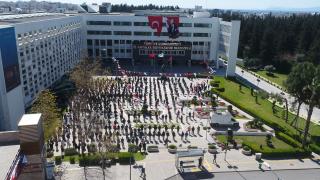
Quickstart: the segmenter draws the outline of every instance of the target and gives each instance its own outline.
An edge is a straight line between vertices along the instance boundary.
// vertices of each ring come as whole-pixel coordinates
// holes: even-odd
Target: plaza
[[[200,178],[209,179],[213,178],[215,173],[228,172],[269,171],[287,169],[303,169],[318,168],[319,156],[315,155],[311,158],[300,159],[264,159],[258,162],[255,156],[244,155],[240,150],[231,148],[228,152],[218,146],[218,142],[214,135],[226,131],[219,128],[211,128],[209,122],[210,116],[202,110],[211,109],[212,101],[206,101],[205,92],[211,88],[207,78],[168,77],[128,76],[117,77],[113,76],[106,77],[94,77],[94,84],[88,91],[92,96],[83,91],[79,98],[75,97],[71,102],[64,119],[64,124],[58,132],[56,139],[52,139],[52,145],[55,156],[60,156],[66,148],[79,147],[78,152],[87,155],[90,144],[95,144],[96,150],[89,152],[99,154],[106,142],[116,145],[119,152],[128,152],[128,144],[135,144],[139,151],[145,152],[145,158],[134,162],[131,168],[131,179],[186,179],[195,179]],[[101,179],[103,175],[101,168],[96,166],[82,167],[64,162],[58,169],[56,177],[64,179],[77,178]],[[112,165],[104,170],[106,179],[128,179],[130,175],[130,165],[115,163],[111,163]],[[198,158],[189,158],[183,167],[176,166],[176,151],[188,151],[196,148],[204,152],[202,167],[198,167]],[[233,133],[254,133],[259,136],[267,136],[262,132],[250,132],[244,128],[244,124],[254,119],[250,115],[234,107],[240,127]],[[210,153],[208,144],[214,144],[217,148],[216,160],[214,162],[214,155]],[[218,99],[219,105],[226,107],[230,104],[222,99]],[[144,116],[141,112],[146,104],[150,114]],[[86,96],[93,98],[87,105],[83,103]],[[168,151],[173,144],[176,148],[173,154]],[[157,151],[150,151],[149,146],[157,146]],[[78,112],[80,121],[75,121]],[[76,111],[77,107],[84,110],[80,112]],[[145,171],[145,176],[141,172],[143,167]],[[126,95],[132,93],[132,97]],[[80,104],[83,108],[75,105]],[[208,114],[212,114],[212,109]]]

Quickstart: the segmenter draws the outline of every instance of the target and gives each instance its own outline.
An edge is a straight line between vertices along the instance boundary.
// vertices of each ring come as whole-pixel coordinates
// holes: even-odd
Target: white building
[[[219,56],[227,57],[228,61],[226,76],[235,76],[235,71],[240,25],[239,21],[226,22],[221,19],[209,16],[208,12],[196,12],[192,15],[174,11],[150,11],[137,11],[133,13],[108,13],[104,14],[94,13],[88,13],[71,15],[42,13],[38,14],[4,15],[0,17],[0,59],[0,91],[1,95],[0,114],[0,131],[6,129],[16,129],[18,121],[24,112],[24,108],[30,105],[40,91],[51,86],[57,80],[76,65],[79,61],[84,50],[92,57],[98,57],[104,59],[115,57],[121,60],[141,61],[151,54],[164,54],[164,58],[171,58],[171,64],[183,62],[188,65],[205,62],[214,63],[219,67]],[[174,17],[179,19],[179,35],[175,39],[169,38],[166,25],[168,17]],[[163,22],[162,31],[159,35],[149,25],[148,20],[149,16],[156,16],[161,17]],[[5,42],[3,38],[6,32],[9,37]],[[5,45],[10,41],[13,48]],[[12,56],[16,61],[11,62]]]
[[[150,11],[137,11],[134,13],[121,13],[99,14],[84,14],[83,18],[86,24],[87,34],[87,39],[88,55],[94,57],[98,56],[103,58],[108,57],[113,57],[131,59],[137,61],[142,58],[134,57],[134,49],[132,44],[136,41],[169,42],[177,42],[190,43],[191,49],[191,57],[184,56],[185,60],[190,60],[194,62],[212,61],[218,63],[218,56],[228,57],[227,76],[235,76],[235,69],[238,45],[240,26],[240,21],[226,22],[219,18],[209,16],[208,12],[195,12],[193,16],[187,15],[183,13],[171,11],[167,12],[159,11],[159,12],[148,10]],[[166,25],[166,16],[179,16],[179,26],[180,36],[175,39],[170,39],[167,32]],[[163,24],[160,36],[156,35],[155,29],[150,28],[148,21],[148,16],[163,16]],[[156,50],[156,53],[161,52]]]
[[[2,64],[0,64],[1,102],[0,107],[0,130],[11,130],[17,128],[17,122],[24,113],[24,108],[30,105],[40,91],[51,86],[57,80],[76,65],[80,60],[81,53],[85,47],[84,39],[85,35],[83,30],[84,26],[81,16],[68,16],[61,14],[49,14],[43,13],[41,14],[9,15],[0,17],[0,51],[2,55]],[[17,72],[12,70],[12,57],[17,60],[14,67]],[[12,74],[19,77],[19,82],[15,79],[8,79]],[[8,43],[13,43],[14,50],[6,48]],[[10,36],[4,41],[4,35]]]

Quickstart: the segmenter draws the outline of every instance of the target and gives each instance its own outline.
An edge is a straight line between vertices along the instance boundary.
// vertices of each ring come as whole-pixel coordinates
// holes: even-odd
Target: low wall
[[[0,144],[19,144],[20,140],[19,142],[19,132],[17,131],[3,131],[5,132],[0,132]]]
[[[233,135],[236,136],[265,136],[269,134],[272,135],[272,133],[268,132],[233,132]],[[216,131],[211,134],[215,135],[225,135],[227,134],[226,131]]]

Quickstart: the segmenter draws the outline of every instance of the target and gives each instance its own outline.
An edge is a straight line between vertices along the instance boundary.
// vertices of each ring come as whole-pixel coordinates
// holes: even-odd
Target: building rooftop
[[[68,15],[63,14],[59,13],[37,13],[33,14],[22,14],[6,15],[0,16],[0,25],[7,25],[21,23],[36,21],[38,21],[52,19],[67,17]]]
[[[37,125],[38,125],[41,115],[42,114],[27,114],[23,115],[18,125],[19,126]]]
[[[20,147],[20,145],[11,145],[7,146],[0,146],[0,179],[5,179],[7,174],[10,169],[11,165],[12,165],[14,160],[16,159],[16,155],[18,154]]]

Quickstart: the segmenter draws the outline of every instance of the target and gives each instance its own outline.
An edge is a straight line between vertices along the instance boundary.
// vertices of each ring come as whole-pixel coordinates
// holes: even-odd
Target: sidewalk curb
[[[259,172],[268,171],[280,171],[295,170],[314,170],[319,169],[320,171],[320,165],[319,168],[294,168],[290,169],[286,168],[282,169],[263,169],[263,171],[261,170],[235,170],[231,171],[233,170],[229,171],[207,171],[210,173],[220,173],[235,172],[254,172],[261,171]]]

